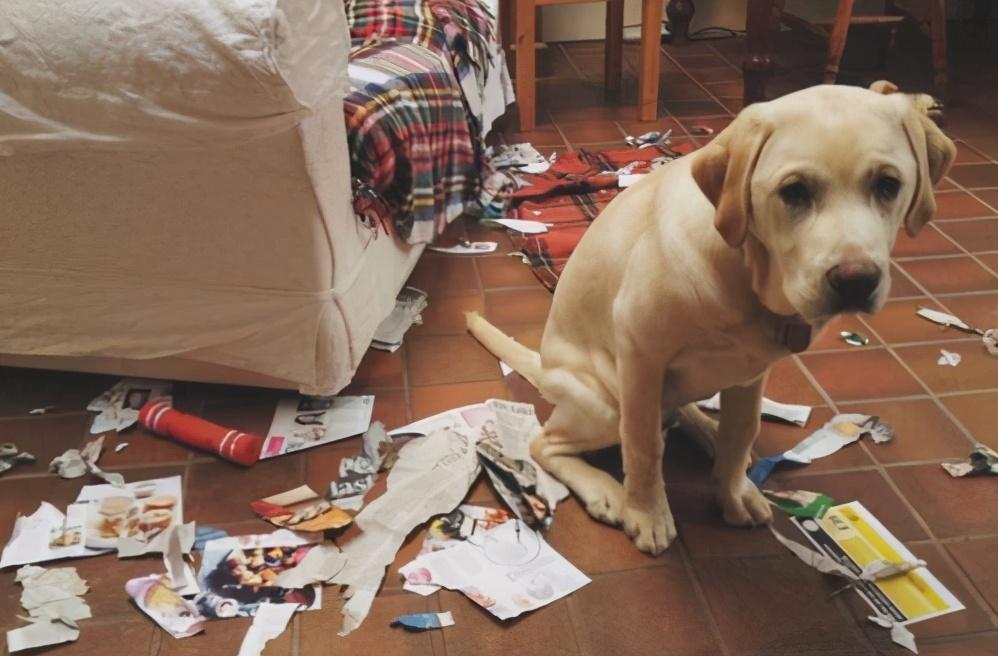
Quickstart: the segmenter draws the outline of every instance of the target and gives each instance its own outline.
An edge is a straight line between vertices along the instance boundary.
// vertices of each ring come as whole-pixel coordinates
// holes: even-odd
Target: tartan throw
[[[382,196],[390,210],[399,235],[410,243],[429,242],[470,203],[476,202],[481,162],[482,111],[488,73],[505,70],[493,16],[479,0],[348,0],[345,5],[353,45],[349,69],[350,93],[345,102],[352,175]]]
[[[410,243],[429,242],[463,211],[465,203],[476,194],[478,170],[477,140],[473,136],[466,114],[462,95],[448,63],[435,52],[411,43],[385,42],[363,48],[354,54],[348,67],[351,91],[344,101],[352,175],[379,193],[393,212],[392,219],[400,236]]]
[[[583,150],[559,156],[544,175],[519,175],[520,183],[512,194],[512,217],[550,224],[546,233],[528,234],[507,230],[514,245],[542,284],[553,292],[566,263],[591,223],[622,190],[618,187],[617,170],[628,167],[634,174],[650,171],[653,160],[664,156],[673,157],[690,152],[693,148],[684,144],[667,150],[655,148],[617,150],[594,152]]]

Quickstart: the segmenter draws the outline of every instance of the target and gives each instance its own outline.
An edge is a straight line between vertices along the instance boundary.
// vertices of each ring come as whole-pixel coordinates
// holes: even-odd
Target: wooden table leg
[[[773,0],[748,0],[746,24],[746,54],[743,64],[744,91],[743,96],[745,105],[765,100],[765,86],[775,67],[771,54],[777,30],[774,19]]]
[[[670,32],[672,39],[672,44],[679,45],[689,41],[689,26],[695,13],[695,6],[693,0],[669,0],[665,10],[667,16],[669,21]]]
[[[535,10],[534,0],[515,0],[516,4],[515,18],[516,22],[516,91],[519,116],[519,126],[521,131],[533,130],[536,126],[535,67],[535,43],[536,39]]]
[[[640,68],[639,72],[638,105],[638,116],[641,121],[655,120],[657,116],[657,109],[660,63],[661,33],[661,24],[663,12],[663,0],[642,0],[642,7]]]
[[[824,84],[834,84],[836,81],[849,30],[853,10],[854,0],[839,0],[835,19],[829,37],[829,45],[823,79]]]
[[[616,96],[621,89],[623,42],[624,10],[624,0],[607,0],[606,7],[605,60],[605,85],[608,96]]]

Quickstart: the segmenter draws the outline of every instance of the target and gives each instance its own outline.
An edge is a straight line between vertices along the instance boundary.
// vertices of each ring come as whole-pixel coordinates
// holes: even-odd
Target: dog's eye
[[[876,178],[874,185],[874,191],[878,198],[886,202],[894,200],[897,196],[901,186],[901,182],[897,178],[887,175],[881,175]]]
[[[784,203],[789,206],[795,208],[802,208],[808,206],[811,201],[811,193],[807,186],[802,182],[794,182],[780,187],[779,194]]]

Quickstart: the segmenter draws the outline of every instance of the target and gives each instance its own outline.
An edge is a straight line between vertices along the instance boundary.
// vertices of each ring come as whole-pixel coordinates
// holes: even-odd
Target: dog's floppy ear
[[[869,90],[884,95],[888,95],[897,92],[899,89],[897,85],[887,80],[879,80],[874,82],[869,86]]]
[[[691,167],[693,177],[700,189],[715,208],[714,226],[731,247],[740,247],[747,236],[751,219],[751,178],[762,149],[772,130],[755,116],[756,112],[751,109],[745,111],[713,141],[695,154]]]
[[[912,104],[903,122],[904,129],[910,146],[915,157],[917,168],[916,186],[912,201],[905,218],[905,228],[909,236],[915,236],[934,215],[936,208],[933,188],[947,173],[956,155],[956,146],[926,114]]]

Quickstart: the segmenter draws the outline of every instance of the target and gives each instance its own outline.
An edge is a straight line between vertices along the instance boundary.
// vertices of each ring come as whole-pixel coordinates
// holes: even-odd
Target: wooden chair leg
[[[609,0],[606,4],[605,63],[605,87],[609,96],[615,96],[620,93],[621,85],[623,58],[623,37],[624,15],[624,0]]]
[[[533,130],[536,124],[535,70],[536,43],[535,6],[534,0],[515,0],[516,8],[516,90],[520,130],[525,131]]]
[[[835,20],[829,38],[829,44],[824,79],[824,84],[835,84],[847,38],[855,0],[839,0]]]
[[[945,102],[948,98],[947,46],[946,21],[947,16],[945,0],[931,0],[931,31],[934,75],[935,93],[938,98]]]
[[[663,0],[642,0],[641,43],[638,98],[638,119],[642,121],[648,121],[657,119],[657,110],[660,64],[661,32],[661,24],[663,13]]]
[[[748,0],[746,20],[746,54],[743,63],[743,99],[745,105],[765,100],[765,86],[775,67],[772,56],[778,22],[775,18],[774,0]]]

